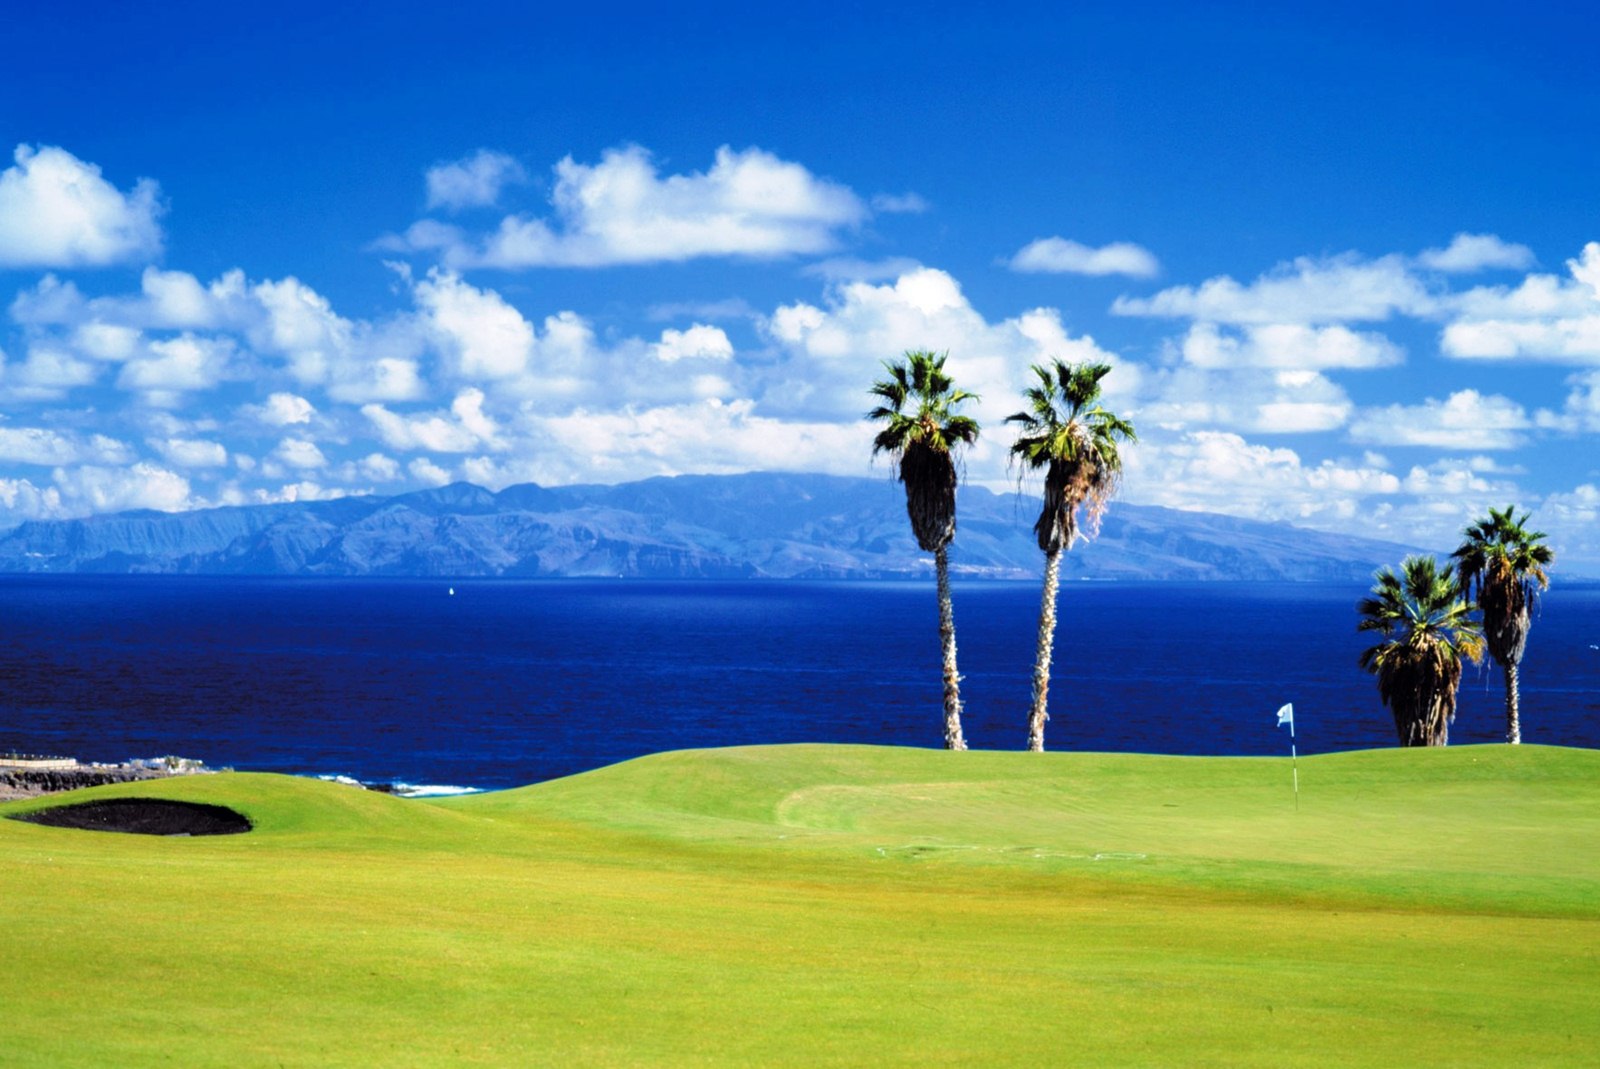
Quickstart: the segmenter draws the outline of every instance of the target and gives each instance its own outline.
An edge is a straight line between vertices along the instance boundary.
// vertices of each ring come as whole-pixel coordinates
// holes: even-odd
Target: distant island
[[[28,522],[0,536],[0,572],[42,573],[332,576],[899,579],[928,575],[933,562],[916,547],[905,521],[903,493],[890,479],[780,473],[663,477],[622,484],[548,487],[525,483],[496,492],[465,483],[393,496],[359,496],[323,501],[215,508],[183,513],[136,511],[71,520]],[[1114,502],[1098,537],[1063,556],[1063,578],[1140,580],[1367,581],[1376,567],[1397,562],[1409,547],[1233,517]],[[1039,507],[1033,498],[968,486],[959,493],[959,530],[950,557],[959,576],[1004,579],[1036,578],[1043,564],[1030,527]]]

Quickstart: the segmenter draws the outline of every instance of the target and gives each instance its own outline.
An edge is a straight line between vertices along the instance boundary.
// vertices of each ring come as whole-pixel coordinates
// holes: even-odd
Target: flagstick
[[[1298,784],[1297,755],[1293,722],[1292,718],[1290,722],[1291,730],[1291,751],[1294,791],[1296,813],[1299,811],[1298,794]]]

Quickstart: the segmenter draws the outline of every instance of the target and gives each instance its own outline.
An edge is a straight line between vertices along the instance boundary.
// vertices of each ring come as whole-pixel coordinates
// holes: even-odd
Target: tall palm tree
[[[1030,470],[1046,469],[1042,511],[1034,527],[1039,545],[1046,557],[1028,733],[1028,749],[1042,751],[1055,626],[1060,553],[1071,548],[1079,533],[1079,511],[1087,506],[1086,527],[1095,534],[1102,514],[1121,481],[1122,463],[1117,441],[1136,442],[1134,426],[1100,406],[1101,381],[1111,369],[1108,364],[1068,364],[1056,358],[1052,366],[1034,365],[1032,369],[1039,382],[1025,391],[1029,407],[1006,420],[1020,425],[1020,435],[1009,451]]]
[[[957,447],[974,443],[980,434],[979,424],[970,417],[954,414],[955,407],[977,396],[957,388],[943,369],[947,355],[922,350],[905,352],[903,362],[883,362],[890,376],[873,384],[870,392],[882,401],[866,418],[885,423],[874,439],[873,454],[888,453],[894,458],[897,479],[904,485],[909,519],[919,547],[935,554],[942,652],[946,749],[966,750],[966,744],[961,728],[961,706],[952,605],[949,582],[947,548],[956,531],[956,490],[958,477],[953,454]]]
[[[1554,552],[1542,542],[1546,534],[1525,528],[1529,513],[1515,518],[1513,505],[1500,512],[1490,508],[1488,516],[1465,528],[1463,544],[1453,552],[1464,588],[1477,596],[1489,653],[1503,669],[1506,692],[1507,743],[1520,743],[1519,704],[1519,672],[1531,623],[1530,610],[1539,593],[1549,582],[1545,568],[1553,562]]]
[[[1386,566],[1376,574],[1372,595],[1359,603],[1360,631],[1376,631],[1387,640],[1362,652],[1359,665],[1377,677],[1381,698],[1393,714],[1401,746],[1447,745],[1449,724],[1454,718],[1463,657],[1476,663],[1483,654],[1483,635],[1471,616],[1473,608],[1450,565],[1440,569],[1433,557],[1414,556],[1404,559],[1399,575]]]

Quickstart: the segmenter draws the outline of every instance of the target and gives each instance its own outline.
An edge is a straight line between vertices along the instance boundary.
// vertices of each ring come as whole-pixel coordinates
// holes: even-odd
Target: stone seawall
[[[150,769],[131,766],[85,766],[54,768],[26,768],[8,766],[0,768],[0,800],[21,798],[88,787],[150,779],[165,778],[166,773]]]

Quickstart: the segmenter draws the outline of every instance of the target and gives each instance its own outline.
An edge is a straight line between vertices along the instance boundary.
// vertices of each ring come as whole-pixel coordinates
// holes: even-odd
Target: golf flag
[[[1290,727],[1291,735],[1291,752],[1295,806],[1298,812],[1298,782],[1297,755],[1295,743],[1294,711],[1292,703],[1285,703],[1277,712],[1277,726],[1281,727],[1286,724]]]

